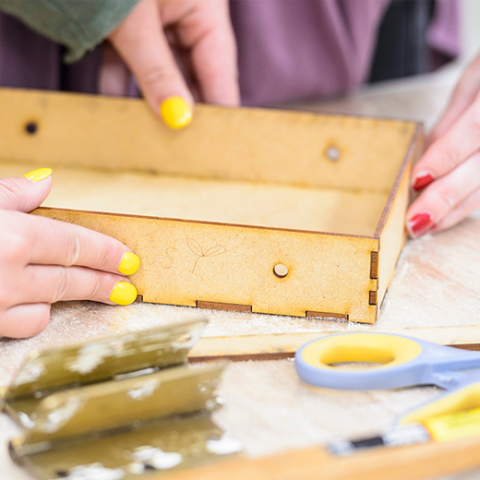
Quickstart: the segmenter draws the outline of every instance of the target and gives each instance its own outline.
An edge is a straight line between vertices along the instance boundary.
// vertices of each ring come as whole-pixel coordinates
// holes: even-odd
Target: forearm
[[[80,59],[85,53],[91,50],[112,32],[126,17],[140,0],[0,0],[0,10],[17,17],[34,30],[69,49],[65,59],[69,63]]]

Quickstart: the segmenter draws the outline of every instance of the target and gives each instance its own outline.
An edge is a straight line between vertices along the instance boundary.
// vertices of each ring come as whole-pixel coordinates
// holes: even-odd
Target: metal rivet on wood
[[[340,160],[341,155],[340,151],[337,147],[333,146],[329,146],[326,150],[325,153],[326,157],[330,160],[335,162],[339,160]]]
[[[276,264],[273,270],[273,271],[276,277],[277,276],[279,278],[283,278],[287,276],[289,272],[287,267],[285,265],[281,264]]]

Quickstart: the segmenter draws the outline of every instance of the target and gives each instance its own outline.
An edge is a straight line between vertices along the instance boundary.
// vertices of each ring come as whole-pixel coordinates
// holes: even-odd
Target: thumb
[[[10,178],[0,178],[0,209],[21,211],[22,212],[30,212],[39,206],[46,198],[50,192],[52,184],[51,174],[52,170],[48,168],[42,168],[28,173],[22,177]]]
[[[192,119],[193,98],[177,65],[163,30],[157,5],[155,0],[142,0],[118,28],[112,32],[109,39],[115,48],[134,74],[147,101],[156,114],[160,113],[165,123],[173,129],[179,129],[188,125]]]

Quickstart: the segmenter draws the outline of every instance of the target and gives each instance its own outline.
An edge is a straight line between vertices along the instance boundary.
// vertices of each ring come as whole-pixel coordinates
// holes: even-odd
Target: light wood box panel
[[[421,125],[406,121],[309,114],[277,110],[235,109],[196,105],[194,122],[184,130],[174,132],[162,124],[141,100],[6,89],[0,89],[0,176],[18,175],[43,165],[54,168],[54,190],[43,208],[36,209],[35,214],[71,222],[111,235],[128,245],[142,258],[142,268],[131,278],[144,302],[225,308],[263,313],[344,319],[373,324],[405,240],[404,219],[409,193],[408,180],[411,163],[419,156],[422,142]],[[277,278],[272,270],[277,263],[289,268],[286,278]],[[327,154],[332,147],[338,151],[340,158],[333,162]]]

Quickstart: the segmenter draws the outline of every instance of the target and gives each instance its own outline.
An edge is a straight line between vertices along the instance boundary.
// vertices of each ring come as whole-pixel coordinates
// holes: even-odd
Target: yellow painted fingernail
[[[34,182],[39,182],[46,179],[47,178],[52,174],[52,169],[48,168],[42,168],[35,170],[34,170],[22,176]]]
[[[186,100],[178,96],[167,98],[160,106],[160,113],[165,123],[172,129],[180,129],[186,127],[192,121],[193,115],[190,106]]]
[[[117,282],[110,295],[109,300],[114,303],[120,305],[129,305],[135,301],[137,297],[138,293],[136,288],[132,284],[125,282]]]
[[[131,275],[135,273],[138,269],[140,265],[140,258],[135,254],[130,252],[126,252],[123,256],[119,268],[118,266],[118,271],[123,274],[127,275]]]

